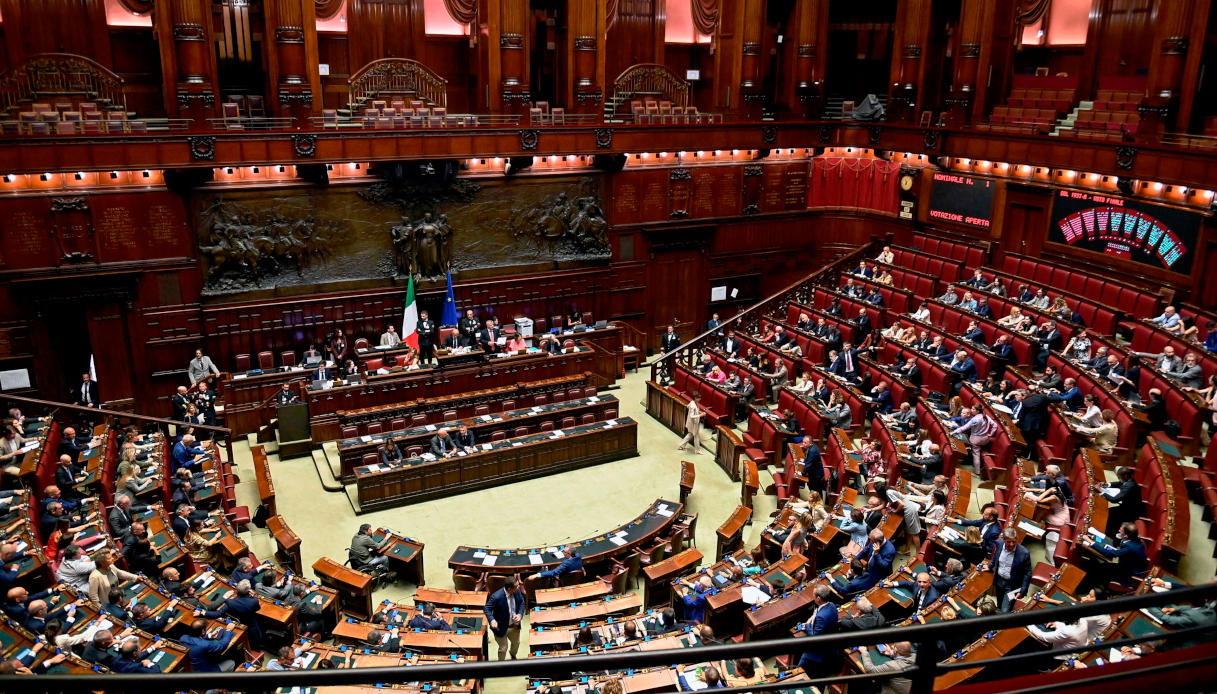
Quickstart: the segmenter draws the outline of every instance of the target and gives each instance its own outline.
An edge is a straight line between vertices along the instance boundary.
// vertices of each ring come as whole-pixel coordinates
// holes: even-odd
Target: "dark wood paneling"
[[[606,78],[606,99],[612,96],[612,83],[626,68],[639,63],[664,63],[664,37],[666,18],[666,0],[620,0],[616,22],[607,31]]]

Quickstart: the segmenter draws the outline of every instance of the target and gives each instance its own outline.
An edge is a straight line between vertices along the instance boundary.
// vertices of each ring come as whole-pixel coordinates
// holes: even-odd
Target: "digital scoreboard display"
[[[931,219],[979,228],[987,229],[991,226],[994,195],[994,184],[992,180],[940,172],[934,174],[928,215]]]
[[[1065,190],[1059,190],[1054,200],[1049,241],[1163,268],[1176,273],[1189,274],[1201,223],[1200,215],[1163,206],[1146,204],[1107,195]]]

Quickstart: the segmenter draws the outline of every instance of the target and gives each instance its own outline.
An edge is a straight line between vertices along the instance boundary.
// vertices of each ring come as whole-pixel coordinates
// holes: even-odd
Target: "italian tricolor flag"
[[[414,285],[412,276],[409,277],[403,321],[401,332],[401,340],[412,348],[418,350],[418,337],[417,333],[418,313],[415,297]]]

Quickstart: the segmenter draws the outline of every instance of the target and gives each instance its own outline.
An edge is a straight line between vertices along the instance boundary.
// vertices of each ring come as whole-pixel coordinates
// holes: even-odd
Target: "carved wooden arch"
[[[337,14],[344,4],[345,0],[314,0],[315,12],[316,18],[320,20],[326,20],[331,18]]]
[[[679,77],[664,65],[652,63],[642,63],[628,67],[614,80],[614,97],[616,103],[623,104],[632,99],[640,98],[669,101],[675,106],[686,107],[689,95],[689,83]]]
[[[388,99],[394,96],[424,101],[430,106],[446,107],[446,80],[419,61],[402,58],[383,58],[367,63],[349,78],[349,102],[352,108],[358,108],[373,99]]]
[[[153,10],[154,0],[118,0],[119,4],[129,11],[135,14],[144,15],[148,14]]]
[[[81,94],[114,108],[126,109],[125,95],[123,90],[124,80],[115,73],[93,60],[84,56],[65,53],[43,53],[30,56],[22,63],[0,76],[0,108],[7,110],[19,105],[24,101],[37,101],[42,98],[66,94]]]

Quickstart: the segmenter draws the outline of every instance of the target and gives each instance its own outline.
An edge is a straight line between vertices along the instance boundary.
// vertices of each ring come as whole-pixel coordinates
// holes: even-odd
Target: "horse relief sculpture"
[[[560,192],[531,209],[518,213],[515,222],[515,236],[544,247],[554,256],[582,256],[608,254],[609,248],[606,232],[607,224],[596,194],[587,194],[571,199],[566,192]]]
[[[238,205],[218,199],[202,216],[210,221],[209,228],[200,239],[199,249],[207,267],[205,281],[209,289],[239,289],[250,285],[261,286],[263,281],[288,269],[300,276],[308,266],[327,260],[339,231],[310,217],[290,218],[274,212],[258,213],[243,209]]]
[[[445,214],[440,214],[437,219],[428,211],[418,222],[412,224],[408,217],[403,217],[401,224],[393,226],[390,231],[394,250],[395,261],[400,275],[413,275],[425,279],[442,278],[451,266],[453,232]]]

